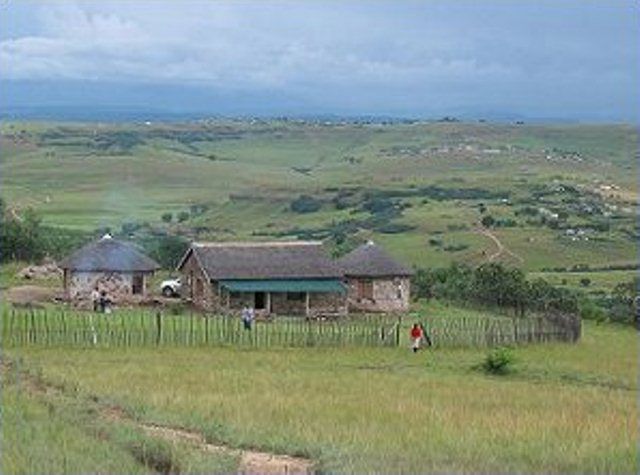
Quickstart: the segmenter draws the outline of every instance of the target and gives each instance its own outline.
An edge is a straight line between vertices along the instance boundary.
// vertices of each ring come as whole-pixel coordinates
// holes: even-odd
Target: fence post
[[[162,338],[162,321],[161,312],[157,310],[156,315],[156,345],[160,345]]]
[[[399,314],[398,319],[396,326],[396,336],[395,334],[396,346],[399,347],[400,347],[400,336],[401,326],[402,316],[400,315]]]

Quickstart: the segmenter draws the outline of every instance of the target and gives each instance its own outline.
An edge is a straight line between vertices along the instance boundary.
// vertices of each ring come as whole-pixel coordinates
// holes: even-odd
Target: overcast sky
[[[517,114],[522,116],[595,120],[638,120],[640,97],[640,3],[622,0],[402,1],[201,2],[191,1],[47,2],[4,0],[0,1],[0,82],[5,86],[5,103],[12,105],[64,104],[75,105],[98,100],[101,105],[131,105],[178,109],[249,113],[280,113],[386,114],[431,117],[443,114]]]

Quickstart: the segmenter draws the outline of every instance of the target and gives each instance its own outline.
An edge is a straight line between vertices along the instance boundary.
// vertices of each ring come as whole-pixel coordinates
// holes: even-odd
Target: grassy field
[[[28,348],[8,350],[5,355],[49,383],[61,387],[72,400],[97,400],[122,407],[139,420],[202,431],[208,440],[238,447],[308,456],[324,471],[346,473],[423,473],[427,472],[494,473],[637,473],[637,335],[631,328],[586,323],[582,340],[577,344],[548,344],[515,348],[515,369],[505,377],[489,376],[474,368],[484,359],[484,351],[469,349],[438,349],[412,355],[406,348],[282,349],[217,348],[140,348],[120,349]],[[2,460],[6,467],[20,467],[18,454],[26,438],[12,439],[17,446]],[[21,401],[9,395],[3,403],[3,410],[15,412]],[[16,418],[2,425],[5,439],[12,435]],[[31,423],[38,426],[56,422],[35,417]],[[60,412],[68,424],[68,413]]]
[[[220,453],[216,454],[202,452],[185,443],[171,443],[150,437],[129,421],[116,421],[98,417],[100,406],[93,400],[80,397],[76,394],[67,394],[53,387],[37,386],[38,379],[27,374],[17,361],[10,367],[4,366],[1,373],[2,387],[2,454],[0,469],[4,474],[34,474],[39,473],[58,474],[100,473],[129,474],[178,473],[231,473],[237,468],[237,457],[231,454]]]
[[[638,271],[628,270],[608,270],[606,271],[576,272],[549,272],[531,273],[530,277],[534,278],[541,277],[548,281],[554,285],[565,286],[573,288],[579,288],[586,291],[611,291],[617,285],[624,282],[632,281],[634,277],[638,275]],[[580,282],[587,278],[589,282],[586,286]]]
[[[284,121],[218,121],[177,124],[93,124],[0,122],[0,170],[3,196],[17,213],[30,205],[39,211],[47,224],[87,230],[108,226],[117,230],[125,223],[145,223],[204,240],[324,238],[347,226],[347,234],[358,240],[374,238],[407,263],[424,266],[444,265],[453,261],[480,263],[490,258],[538,271],[546,267],[569,267],[576,264],[632,263],[635,259],[637,197],[636,168],[637,133],[632,126],[518,125],[447,123],[387,124],[327,124]],[[493,233],[509,251],[492,257],[498,250],[494,241],[475,232],[479,221],[488,214],[512,227],[497,227]],[[320,208],[310,213],[291,212],[290,203],[303,193],[320,201]],[[560,226],[543,222],[543,215],[519,215],[524,207],[560,215]],[[379,215],[367,207],[375,194],[386,193],[388,209]],[[179,224],[175,222],[176,213],[190,211],[193,206],[202,208]],[[479,190],[490,195],[457,196],[459,190]],[[163,224],[160,218],[166,211],[174,214],[173,224]],[[423,188],[436,186],[446,194],[441,196]],[[580,240],[566,233],[581,232]],[[435,238],[443,245],[429,245]]]

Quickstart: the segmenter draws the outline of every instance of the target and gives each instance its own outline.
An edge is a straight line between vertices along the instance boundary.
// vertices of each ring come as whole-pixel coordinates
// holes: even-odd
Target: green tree
[[[482,218],[481,222],[483,226],[488,228],[493,226],[495,223],[495,219],[490,215],[486,215]]]

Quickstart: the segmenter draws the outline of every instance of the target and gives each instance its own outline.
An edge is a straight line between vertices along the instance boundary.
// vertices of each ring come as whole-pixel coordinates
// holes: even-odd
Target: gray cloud
[[[411,114],[436,106],[440,109],[465,107],[527,109],[536,114],[558,115],[562,112],[597,113],[605,106],[614,110],[612,116],[629,117],[637,109],[638,95],[635,85],[639,78],[638,7],[631,2],[507,2],[435,1],[415,2],[121,2],[29,2],[29,9],[10,3],[0,25],[5,32],[0,37],[0,80],[86,80],[107,82],[197,86],[219,91],[284,91],[304,98],[311,105],[321,96],[328,103],[348,103],[377,110],[403,110]]]

